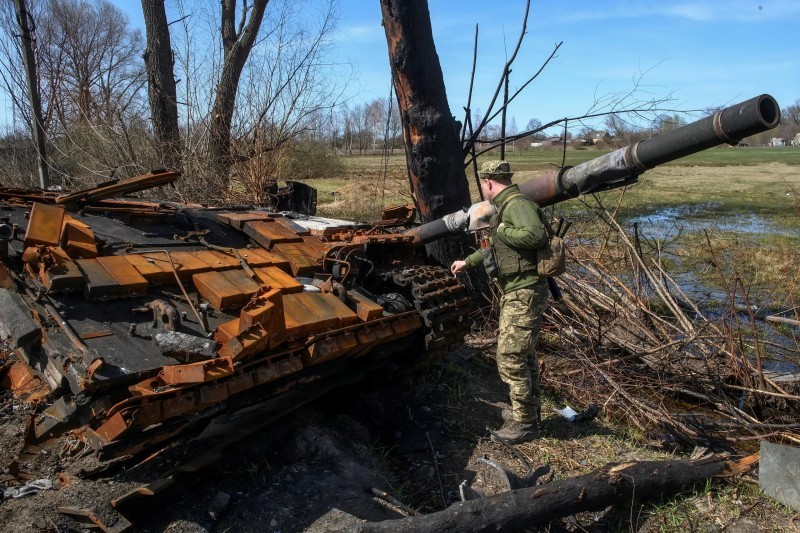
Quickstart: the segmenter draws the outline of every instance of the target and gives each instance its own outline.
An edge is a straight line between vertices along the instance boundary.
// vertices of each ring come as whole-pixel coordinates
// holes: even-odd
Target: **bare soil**
[[[121,509],[137,531],[342,531],[363,522],[403,517],[405,511],[373,495],[371,489],[380,489],[421,514],[439,510],[458,499],[458,485],[464,481],[488,496],[504,489],[502,479],[479,459],[490,458],[523,475],[526,469],[512,450],[489,440],[489,430],[500,426],[506,391],[493,365],[491,339],[473,342],[421,372],[348,387],[289,415],[258,434],[231,446],[221,460],[199,472],[181,477],[176,485],[155,496],[144,496]],[[5,392],[0,402],[0,485],[17,485],[32,479],[48,478],[59,488],[0,502],[0,521],[7,531],[79,531],[81,523],[57,511],[59,506],[92,509],[110,527],[119,517],[109,505],[110,500],[146,483],[188,458],[178,445],[142,463],[129,462],[95,475],[84,474],[98,463],[91,456],[77,459],[62,456],[64,439],[38,449],[23,449],[24,428],[33,411]],[[532,530],[563,531],[607,530],[682,531],[689,525],[700,530],[779,531],[791,527],[792,513],[759,496],[751,481],[740,480],[701,488],[690,496],[634,505],[625,502],[602,513],[582,514]],[[677,453],[658,441],[629,434],[601,416],[594,421],[573,425],[552,412],[565,404],[553,391],[546,391],[543,438],[517,447],[518,453],[533,465],[551,464],[554,480],[584,474],[608,462],[666,458]]]

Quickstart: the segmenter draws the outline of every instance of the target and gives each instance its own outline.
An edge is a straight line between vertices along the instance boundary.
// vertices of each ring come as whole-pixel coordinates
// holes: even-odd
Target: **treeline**
[[[335,168],[341,155],[369,154],[400,147],[400,120],[386,99],[363,104],[347,101],[345,95],[354,69],[335,58],[333,37],[337,21],[336,0],[255,0],[244,5],[233,0],[196,2],[175,0],[166,14],[162,0],[142,0],[146,32],[133,28],[125,15],[107,0],[28,0],[27,21],[31,29],[51,185],[74,189],[109,180],[141,174],[153,168],[177,168],[184,176],[174,194],[185,201],[266,201],[269,185],[277,179],[314,177]],[[29,187],[38,185],[36,147],[31,141],[31,112],[16,5],[13,0],[3,0],[0,16],[0,83],[9,100],[5,133],[0,139],[0,185]]]
[[[401,123],[393,97],[361,103],[345,98],[354,68],[336,57],[334,40],[337,21],[336,0],[253,0],[244,6],[234,0],[171,0],[167,14],[163,0],[141,0],[146,26],[144,33],[132,26],[125,15],[107,0],[27,0],[27,18],[37,73],[50,184],[75,190],[108,180],[142,174],[154,168],[175,168],[185,175],[173,193],[179,200],[267,202],[269,185],[277,179],[308,178],[336,172],[342,156],[378,154],[403,148]],[[0,185],[34,187],[38,185],[37,151],[31,139],[31,113],[16,0],[1,0],[0,83],[8,99],[5,134],[0,137]],[[647,128],[635,127],[616,114],[607,117],[603,129],[567,132],[567,141],[578,147],[599,135],[611,145],[624,144],[683,124],[680,114],[658,116]],[[800,100],[785,107],[781,130],[761,134],[753,144],[767,144],[773,136],[791,140],[800,130]],[[512,116],[506,134],[516,137],[515,148],[530,147],[530,141],[547,137],[540,121],[532,118],[520,134]],[[498,126],[489,123],[478,140],[491,146],[502,136]],[[560,124],[553,131],[563,134]]]

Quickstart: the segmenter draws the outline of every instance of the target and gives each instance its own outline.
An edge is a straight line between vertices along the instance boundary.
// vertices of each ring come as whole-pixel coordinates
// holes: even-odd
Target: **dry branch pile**
[[[795,337],[793,348],[766,342],[748,305],[744,313],[735,306],[737,283],[722,283],[728,291],[730,310],[718,319],[708,319],[658,261],[661,250],[642,252],[642,240],[629,236],[608,211],[599,212],[609,231],[599,239],[588,239],[574,231],[571,249],[573,270],[558,279],[565,297],[550,307],[546,318],[558,338],[543,334],[544,354],[551,350],[555,357],[544,356],[546,370],[542,377],[546,385],[580,404],[595,402],[647,433],[662,432],[661,438],[688,447],[700,445],[722,449],[740,448],[765,437],[789,443],[800,443],[799,395],[794,389],[799,374],[788,380],[762,370],[762,360],[770,356],[797,362],[800,351]]]

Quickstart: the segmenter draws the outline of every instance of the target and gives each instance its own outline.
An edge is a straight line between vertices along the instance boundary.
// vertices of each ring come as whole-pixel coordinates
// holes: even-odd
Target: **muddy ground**
[[[500,427],[506,393],[493,365],[491,342],[473,341],[441,362],[413,375],[385,376],[385,381],[360,384],[342,389],[290,414],[256,435],[234,444],[213,466],[182,477],[175,486],[157,495],[141,497],[122,509],[137,531],[328,531],[345,529],[363,522],[400,518],[405,511],[372,495],[371,488],[383,491],[422,514],[438,510],[458,500],[458,485],[464,481],[488,495],[503,489],[500,479],[478,459],[486,457],[504,464],[521,474],[526,470],[507,447],[489,441],[489,429]],[[156,478],[186,458],[178,446],[138,464],[130,462],[89,477],[85,473],[98,465],[91,456],[79,459],[64,457],[65,440],[37,450],[22,451],[21,442],[31,410],[4,391],[0,407],[0,485],[13,485],[29,479],[53,479],[56,488],[0,502],[0,521],[6,531],[69,531],[82,529],[81,523],[57,511],[59,506],[90,508],[109,525],[120,525],[108,501]],[[688,496],[659,502],[613,507],[601,513],[584,513],[534,530],[563,531],[684,531],[724,531],[785,530],[792,527],[792,514],[758,495],[751,478],[718,485],[709,484]],[[608,462],[675,457],[677,452],[648,437],[632,435],[602,416],[594,421],[572,426],[552,411],[565,404],[553,391],[546,391],[544,434],[541,440],[517,448],[534,465],[551,464],[554,480],[584,474]]]

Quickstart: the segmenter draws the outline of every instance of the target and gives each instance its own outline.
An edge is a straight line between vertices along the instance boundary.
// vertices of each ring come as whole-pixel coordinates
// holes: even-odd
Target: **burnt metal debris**
[[[214,416],[279,397],[295,387],[319,380],[334,381],[363,367],[378,367],[385,362],[413,368],[458,346],[469,329],[470,301],[463,286],[442,268],[425,264],[423,252],[395,228],[413,218],[413,209],[399,207],[386,212],[385,219],[369,226],[313,216],[317,204],[313,189],[298,183],[276,193],[277,210],[241,206],[227,209],[111,198],[175,182],[176,172],[158,171],[61,196],[37,190],[0,189],[4,225],[26,229],[8,237],[3,272],[8,280],[0,290],[0,332],[17,355],[18,368],[11,373],[16,384],[38,379],[48,387],[52,402],[34,418],[28,437],[34,444],[68,433],[84,442],[104,460],[134,454],[159,445],[183,431],[202,428]],[[279,208],[303,208],[304,214]]]
[[[464,286],[445,269],[430,262],[420,244],[480,225],[488,208],[484,204],[408,230],[416,215],[412,207],[389,208],[380,222],[362,224],[314,216],[317,198],[314,189],[298,183],[274,192],[275,204],[271,209],[249,206],[209,207],[117,197],[175,182],[178,173],[155,170],[149,174],[69,194],[7,188],[0,189],[0,333],[4,345],[16,354],[16,362],[6,375],[13,389],[29,388],[43,404],[30,425],[28,439],[35,444],[65,435],[93,450],[101,461],[130,456],[154,449],[184,433],[205,431],[211,438],[223,436],[190,466],[212,462],[226,443],[226,430],[241,434],[242,423],[256,429],[335,387],[372,374],[422,366],[461,344],[470,327],[471,301]],[[545,206],[581,194],[633,183],[646,168],[722,143],[775,127],[781,113],[772,97],[764,94],[674,132],[523,184],[521,189]],[[145,486],[116,502],[157,491]],[[180,470],[168,473],[156,486],[168,487]]]

